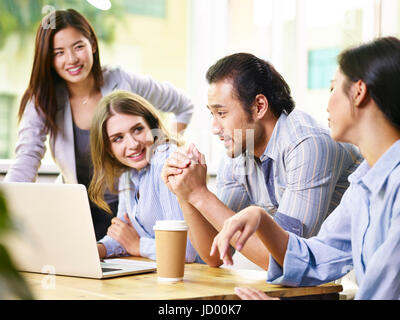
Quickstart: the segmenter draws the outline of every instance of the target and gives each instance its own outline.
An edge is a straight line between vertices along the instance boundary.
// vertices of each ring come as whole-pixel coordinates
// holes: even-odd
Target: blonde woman
[[[183,216],[175,195],[170,192],[160,178],[160,174],[165,160],[180,144],[177,139],[172,139],[152,105],[142,97],[127,91],[116,91],[102,98],[97,107],[92,121],[90,141],[94,170],[89,192],[92,201],[105,211],[112,212],[104,198],[104,191],[108,189],[119,194],[119,203],[117,217],[113,218],[106,235],[98,243],[99,257],[105,257],[131,255],[155,259],[155,246],[153,226],[156,220],[170,219],[183,220]],[[198,255],[188,239],[186,258],[186,262],[193,262]],[[118,186],[113,185],[119,177]]]

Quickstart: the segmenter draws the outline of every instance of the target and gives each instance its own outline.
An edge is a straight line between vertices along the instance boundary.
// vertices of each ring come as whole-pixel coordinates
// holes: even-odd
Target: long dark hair
[[[361,79],[367,86],[369,96],[373,99],[379,108],[390,122],[396,127],[400,129],[400,40],[394,37],[382,37],[368,43],[344,51],[338,57],[339,68],[347,78],[347,82],[345,82],[344,86],[345,93],[349,87],[349,82],[356,82]]]
[[[237,53],[225,57],[219,60],[212,66],[208,70],[206,74],[206,78],[209,84],[217,82],[226,79],[231,79],[233,82],[233,87],[238,99],[241,101],[245,111],[250,114],[250,109],[254,102],[255,98],[258,94],[263,94],[267,99],[272,112],[276,117],[280,116],[282,112],[290,113],[294,108],[295,104],[291,96],[290,88],[283,78],[270,63],[251,54],[247,53]]]
[[[96,48],[93,58],[93,63],[92,72],[96,87],[100,89],[103,84],[103,76],[100,61],[98,43],[96,35],[92,27],[85,17],[73,9],[66,10],[57,10],[44,17],[37,30],[35,44],[35,49],[33,65],[29,84],[22,98],[18,114],[19,121],[21,120],[27,104],[31,99],[35,104],[36,109],[44,115],[46,130],[53,134],[57,134],[56,115],[57,110],[56,91],[56,84],[63,81],[53,67],[53,40],[56,33],[68,27],[73,27],[89,40],[92,46]]]

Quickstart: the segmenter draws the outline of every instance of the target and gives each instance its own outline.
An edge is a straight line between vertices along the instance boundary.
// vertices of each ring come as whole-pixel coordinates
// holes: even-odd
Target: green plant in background
[[[12,224],[4,195],[0,189],[0,299],[10,299],[14,298],[25,299],[32,299],[34,298],[27,284],[24,279],[16,269],[14,264],[11,259],[3,242],[3,236],[8,232],[12,230]]]
[[[56,10],[73,8],[83,14],[93,26],[99,39],[107,43],[111,43],[114,39],[115,27],[116,22],[122,20],[125,10],[123,0],[113,0],[111,9],[106,11],[102,11],[94,7],[84,0],[0,0],[0,50],[4,45],[7,37],[16,32],[22,39],[21,44],[24,43],[23,38],[29,35],[35,34],[37,28],[43,17],[50,12],[50,7]]]

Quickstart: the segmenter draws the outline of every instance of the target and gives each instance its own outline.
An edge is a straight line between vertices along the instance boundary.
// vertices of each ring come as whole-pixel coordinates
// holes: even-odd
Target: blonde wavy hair
[[[104,194],[107,188],[114,193],[118,193],[117,187],[118,179],[123,172],[131,168],[124,165],[113,156],[109,139],[106,128],[108,119],[117,114],[122,114],[138,116],[142,117],[150,128],[152,133],[154,142],[153,146],[153,150],[159,145],[165,143],[173,143],[179,146],[183,144],[178,136],[174,136],[169,132],[159,116],[157,111],[150,102],[138,95],[124,90],[118,90],[102,98],[99,103],[94,114],[90,131],[90,138],[91,154],[93,165],[93,176],[88,190],[90,198],[94,203],[107,212],[112,213],[104,198]]]

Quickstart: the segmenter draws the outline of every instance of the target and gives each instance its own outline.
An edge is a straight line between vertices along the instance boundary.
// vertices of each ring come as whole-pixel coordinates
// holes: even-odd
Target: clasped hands
[[[201,200],[202,193],[208,191],[206,183],[207,171],[207,167],[204,154],[203,156],[192,143],[186,151],[180,149],[171,154],[167,160],[162,171],[161,178],[171,192],[173,192],[178,198],[180,200],[186,201],[195,206],[196,201]]]

